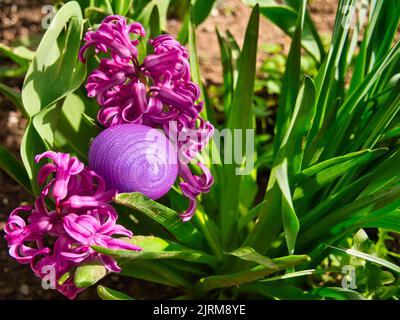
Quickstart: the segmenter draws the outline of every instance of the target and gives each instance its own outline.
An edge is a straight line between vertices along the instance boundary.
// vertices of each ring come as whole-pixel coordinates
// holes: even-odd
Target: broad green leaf
[[[125,294],[115,290],[99,285],[98,287],[97,285],[97,293],[99,297],[103,300],[135,300],[135,299]]]
[[[34,159],[36,155],[40,154],[46,151],[46,147],[42,139],[39,135],[31,122],[29,122],[25,130],[22,140],[20,149],[21,157],[24,166],[28,175],[30,182],[33,195],[37,195],[41,192],[37,182],[37,174],[40,167],[38,164],[36,164]]]
[[[239,62],[239,74],[234,94],[228,122],[228,129],[232,134],[232,146],[239,142],[239,138],[243,149],[247,146],[246,139],[247,129],[251,128],[252,116],[253,96],[256,62],[257,45],[259,25],[259,7],[255,6],[250,17],[245,36],[244,43]],[[237,226],[238,212],[239,188],[242,177],[239,172],[241,164],[232,164],[224,164],[223,181],[223,185],[221,195],[220,219],[221,235],[224,247],[234,248],[238,239],[232,238],[237,235],[238,225]],[[233,134],[235,129],[241,129],[241,134],[237,135]],[[246,154],[246,158],[253,156]],[[241,150],[241,155],[243,155],[243,150]]]
[[[74,284],[79,288],[86,288],[91,286],[103,278],[108,274],[108,271],[104,265],[100,262],[92,262],[94,263],[84,264],[77,267],[74,276]]]
[[[290,267],[297,266],[309,260],[308,256],[302,255],[293,255],[274,259],[272,261],[279,269],[263,266],[258,266],[254,268],[231,274],[217,275],[206,277],[199,280],[196,284],[197,289],[201,292],[206,292],[214,289],[227,287],[238,286],[242,284],[251,282],[267,276],[280,270],[286,269]]]
[[[0,146],[0,167],[12,178],[22,186],[29,192],[32,193],[32,191],[29,177],[25,169],[19,161],[9,152],[2,146]]]
[[[337,300],[366,300],[361,294],[356,291],[349,289],[334,287],[324,287],[320,288],[315,288],[312,292],[312,294],[321,296],[321,297],[325,298],[329,298]]]
[[[87,115],[84,113],[88,111],[88,104],[80,96],[70,92],[64,100],[62,106],[57,126],[57,130],[63,135],[70,145],[79,155],[82,160],[87,159],[87,156],[91,139],[96,137],[100,131],[100,128],[95,124],[89,121]]]
[[[269,267],[272,269],[278,269],[278,266],[273,263],[272,260],[260,254],[250,247],[242,247],[240,248],[234,250],[234,251],[227,253],[227,254],[235,256],[243,260],[257,263],[257,264]]]
[[[156,221],[164,227],[182,243],[192,248],[201,249],[205,247],[205,242],[201,235],[191,222],[182,222],[177,212],[150,199],[139,193],[121,193],[117,194],[114,201],[119,204],[135,209]]]
[[[218,261],[215,257],[200,251],[196,251],[182,246],[177,243],[152,236],[136,236],[131,239],[126,241],[138,246],[143,249],[143,251],[121,250],[104,248],[99,246],[92,247],[98,252],[116,257],[120,259],[175,259],[206,264],[215,267]]]
[[[44,142],[49,146],[49,149],[52,149],[54,145],[54,139],[60,115],[63,102],[64,101],[60,100],[53,105],[41,110],[37,114],[33,116],[32,121],[33,125],[38,133],[41,137]]]
[[[83,23],[81,10],[77,2],[73,1],[62,6],[55,16],[49,28],[43,37],[39,45],[34,58],[29,68],[25,78],[22,93],[22,101],[27,112],[31,117],[42,109],[54,103],[79,87],[84,80],[86,75],[86,65],[79,62],[77,58],[80,47],[83,31]],[[68,22],[68,30],[66,34],[62,32]],[[49,90],[49,83],[51,83],[51,90]]]

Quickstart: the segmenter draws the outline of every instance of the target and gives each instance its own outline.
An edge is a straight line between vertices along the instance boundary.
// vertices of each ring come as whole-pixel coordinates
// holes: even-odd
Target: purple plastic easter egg
[[[102,177],[106,182],[108,189],[116,189],[119,193],[132,192],[139,192],[154,200],[159,198],[168,192],[177,178],[178,170],[177,152],[175,147],[161,131],[144,125],[134,124],[122,124],[113,126],[102,131],[93,141],[89,150],[89,167]]]

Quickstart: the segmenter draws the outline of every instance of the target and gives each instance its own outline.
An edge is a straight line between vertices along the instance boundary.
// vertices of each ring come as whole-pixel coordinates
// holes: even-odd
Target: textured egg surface
[[[158,130],[144,125],[136,124],[121,124],[105,129],[93,140],[89,150],[89,167],[102,177],[106,182],[108,189],[116,189],[119,193],[132,192],[140,192],[154,200],[159,198],[168,192],[176,180],[178,172],[177,151],[175,147],[169,140],[164,133]]]

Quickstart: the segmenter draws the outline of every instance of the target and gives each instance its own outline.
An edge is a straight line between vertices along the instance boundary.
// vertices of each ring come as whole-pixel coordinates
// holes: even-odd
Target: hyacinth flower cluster
[[[89,47],[94,47],[95,53],[103,53],[108,57],[101,59],[98,67],[88,77],[86,87],[88,96],[96,98],[99,105],[98,120],[100,124],[107,128],[118,124],[129,123],[141,124],[164,130],[167,137],[176,145],[179,156],[179,175],[182,180],[180,184],[182,192],[190,201],[188,209],[180,216],[184,222],[190,220],[196,209],[196,196],[209,191],[213,183],[213,178],[208,168],[203,163],[196,163],[203,173],[195,176],[188,165],[204,148],[212,136],[214,127],[200,116],[203,106],[203,102],[197,102],[200,96],[199,86],[191,81],[189,58],[186,48],[177,41],[170,35],[163,34],[149,41],[155,52],[146,56],[141,64],[138,60],[138,45],[141,37],[145,37],[145,31],[141,24],[137,23],[128,24],[124,17],[113,15],[104,19],[97,30],[87,32],[84,38],[85,44],[80,50],[79,59],[85,63],[85,53]]]
[[[35,201],[34,206],[24,205],[14,210],[10,215],[5,227],[6,239],[8,243],[10,255],[22,264],[29,264],[36,275],[53,283],[53,287],[72,300],[82,289],[75,286],[73,280],[73,271],[79,265],[92,262],[101,263],[110,271],[119,273],[120,269],[113,257],[98,253],[92,249],[94,245],[113,249],[140,250],[140,248],[113,236],[118,235],[132,237],[132,232],[117,223],[117,211],[109,204],[116,192],[112,190],[107,190],[104,180],[94,172],[85,167],[83,163],[76,158],[66,154],[47,151],[35,158],[36,163],[46,157],[52,161],[43,165],[38,173],[38,183],[44,186],[40,194]]]

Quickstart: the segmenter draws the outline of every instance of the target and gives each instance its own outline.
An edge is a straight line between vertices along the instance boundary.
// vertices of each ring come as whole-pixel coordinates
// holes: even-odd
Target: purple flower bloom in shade
[[[109,271],[116,272],[121,271],[116,261],[111,257],[95,252],[91,246],[95,245],[113,249],[140,250],[140,248],[122,240],[112,237],[119,234],[131,238],[133,233],[120,225],[116,224],[118,216],[116,211],[109,203],[115,195],[116,190],[107,190],[103,178],[87,168],[76,158],[66,154],[49,151],[35,157],[37,163],[44,158],[49,158],[53,162],[43,165],[38,174],[38,180],[41,185],[49,180],[36,200],[34,206],[22,206],[14,210],[10,215],[5,227],[6,238],[9,248],[9,254],[22,264],[30,264],[36,276],[43,278],[49,276],[49,272],[53,272],[56,289],[69,298],[74,298],[82,289],[76,288],[73,282],[73,270],[84,262],[101,261]],[[53,200],[55,204],[54,208],[48,205],[51,201],[45,200]],[[66,279],[62,278],[68,273],[70,273]]]
[[[200,113],[203,108],[203,102],[198,102],[200,95],[200,89],[198,85],[190,81],[191,77],[188,50],[169,34],[160,35],[148,41],[153,48],[153,53],[146,56],[141,65],[137,59],[137,40],[129,41],[129,33],[135,33],[143,36],[144,32],[139,24],[135,23],[128,26],[124,17],[111,16],[104,19],[97,31],[90,31],[84,36],[85,45],[80,49],[79,59],[84,62],[83,54],[89,46],[94,46],[96,53],[100,51],[110,53],[109,57],[101,59],[98,69],[92,71],[87,80],[86,88],[89,97],[96,97],[98,103],[101,107],[97,117],[100,124],[107,128],[124,123],[141,124],[155,128],[163,129],[166,134],[176,146],[179,154],[179,175],[183,181],[181,185],[183,194],[188,197],[190,201],[188,210],[182,215],[184,221],[188,221],[195,211],[196,203],[195,198],[202,193],[209,191],[213,181],[211,174],[205,166],[200,166],[204,173],[200,178],[189,174],[190,170],[187,163],[195,159],[212,137],[214,130],[212,125],[201,118]]]

